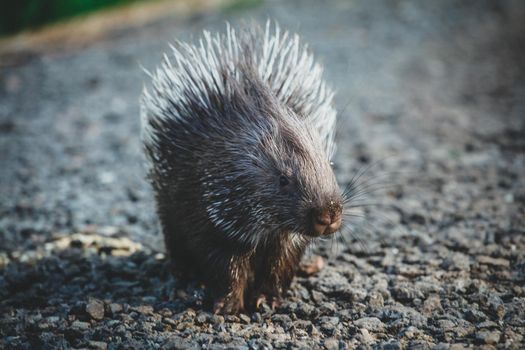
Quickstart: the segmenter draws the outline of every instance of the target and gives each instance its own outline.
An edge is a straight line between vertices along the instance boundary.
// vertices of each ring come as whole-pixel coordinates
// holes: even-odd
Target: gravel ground
[[[445,349],[465,346],[493,348],[525,348],[525,20],[525,7],[521,1],[269,1],[242,12],[216,12],[188,19],[170,18],[145,27],[122,31],[83,49],[30,54],[0,70],[0,348],[287,348],[432,348]],[[325,65],[328,80],[336,87],[340,121],[336,170],[342,186],[357,174],[369,204],[351,231],[318,245],[311,253],[323,255],[328,265],[317,275],[298,277],[284,304],[275,311],[264,308],[252,315],[216,316],[206,311],[203,286],[181,283],[169,275],[149,187],[143,177],[139,140],[138,97],[146,77],[138,66],[153,69],[172,38],[191,39],[204,28],[221,29],[225,22],[252,17],[261,20],[274,17],[285,27],[300,33]]]

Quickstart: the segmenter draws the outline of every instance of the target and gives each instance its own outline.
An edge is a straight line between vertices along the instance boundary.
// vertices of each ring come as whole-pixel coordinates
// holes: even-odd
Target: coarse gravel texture
[[[241,11],[208,13],[190,18],[169,18],[147,26],[119,32],[82,49],[28,55],[0,69],[0,348],[207,348],[212,349],[235,348],[380,348],[445,349],[465,346],[493,348],[525,348],[525,4],[520,1],[293,1],[266,1],[259,6]],[[356,220],[352,231],[319,245],[310,253],[324,255],[327,265],[318,275],[297,277],[283,305],[273,311],[264,307],[255,314],[220,317],[208,312],[203,286],[182,283],[169,275],[151,192],[141,167],[138,96],[147,77],[140,68],[154,69],[173,37],[191,41],[203,29],[224,30],[224,20],[257,19],[275,18],[282,26],[300,34],[324,64],[328,81],[336,87],[340,114],[336,168],[342,187],[356,175],[366,194],[361,212],[366,218]]]

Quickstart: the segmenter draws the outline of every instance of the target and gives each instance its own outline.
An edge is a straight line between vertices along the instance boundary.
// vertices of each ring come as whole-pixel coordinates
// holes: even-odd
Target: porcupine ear
[[[303,117],[317,129],[325,149],[326,154],[330,159],[335,151],[334,137],[336,118],[336,112],[333,106],[333,91],[326,84],[323,79],[323,71],[321,66],[315,62],[312,54],[306,45],[301,43],[298,35],[289,33],[281,30],[278,24],[268,20],[262,38],[253,30],[251,45],[258,46],[254,48],[255,57],[261,78],[269,83],[279,99],[298,115]]]

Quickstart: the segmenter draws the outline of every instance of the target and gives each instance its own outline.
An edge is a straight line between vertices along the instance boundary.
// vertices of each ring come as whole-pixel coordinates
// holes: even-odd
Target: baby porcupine
[[[166,245],[176,272],[196,277],[204,282],[215,300],[214,312],[236,313],[246,308],[252,309],[262,301],[275,305],[290,285],[306,247],[315,237],[329,235],[340,229],[342,213],[342,198],[330,164],[334,146],[335,111],[332,106],[333,92],[324,84],[321,68],[296,36],[282,31],[268,22],[264,30],[254,25],[236,31],[228,25],[225,35],[205,33],[197,46],[179,42],[174,48],[171,60],[166,56],[154,75],[151,91],[144,90],[141,103],[143,141],[149,165],[149,178],[154,190]]]

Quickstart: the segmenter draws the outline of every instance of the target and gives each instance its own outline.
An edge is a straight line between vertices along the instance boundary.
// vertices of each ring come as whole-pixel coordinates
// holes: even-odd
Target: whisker
[[[358,170],[358,172],[352,177],[347,186],[347,188],[351,188],[355,186],[354,185],[358,183],[359,179],[368,171],[374,166],[378,164],[380,161],[384,161],[382,160],[378,160],[375,162],[373,162],[362,168]]]
[[[363,251],[367,251],[367,245],[354,231],[354,227],[351,227],[354,225],[346,224],[340,232],[341,232],[341,237],[345,240],[347,250],[350,245],[346,240],[344,236],[345,232],[347,232],[353,240],[355,240],[360,246],[360,247]]]
[[[374,207],[378,207],[383,205],[383,203],[371,202],[373,203],[353,203],[355,204],[345,206],[345,209],[352,209],[361,208]]]
[[[359,245],[361,249],[365,254],[370,254],[370,250],[369,247],[372,242],[379,242],[383,246],[388,246],[385,241],[380,231],[373,223],[369,222],[364,222],[360,225],[356,225],[355,229],[352,233],[352,238],[353,238],[362,242],[367,242]],[[366,241],[360,236],[367,237]]]
[[[372,188],[377,185],[385,186],[386,187],[398,186],[401,184],[395,183],[389,183],[381,179],[391,175],[392,174],[383,174],[375,176],[371,176],[361,182],[356,182],[348,184],[343,191],[343,195],[344,194],[348,195],[364,188]]]
[[[367,218],[363,215],[355,214],[344,214],[343,219],[357,218],[358,219],[364,219]]]

